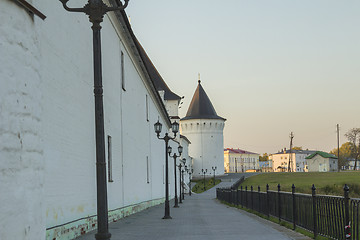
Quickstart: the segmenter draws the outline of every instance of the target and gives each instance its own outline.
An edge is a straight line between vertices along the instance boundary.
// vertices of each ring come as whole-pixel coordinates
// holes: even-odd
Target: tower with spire
[[[201,84],[200,75],[199,77],[198,84],[187,112],[186,116],[180,120],[180,126],[181,134],[186,136],[192,143],[189,147],[189,154],[193,159],[193,167],[194,171],[193,176],[196,177],[202,176],[202,169],[207,169],[207,174],[213,174],[212,167],[216,167],[216,175],[220,175],[224,174],[224,163],[223,140],[223,130],[226,119],[218,116],[210,100]]]

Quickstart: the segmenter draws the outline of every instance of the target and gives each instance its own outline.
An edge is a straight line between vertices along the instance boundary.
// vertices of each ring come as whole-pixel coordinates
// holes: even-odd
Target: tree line
[[[339,167],[346,166],[348,161],[349,160],[353,160],[355,161],[354,168],[352,169],[356,170],[357,166],[357,162],[359,158],[360,154],[360,128],[351,128],[345,135],[346,139],[347,138],[348,142],[342,144],[340,148],[339,149],[339,155],[341,156],[338,156],[338,148],[336,148],[330,151],[330,153],[335,155],[338,157]]]

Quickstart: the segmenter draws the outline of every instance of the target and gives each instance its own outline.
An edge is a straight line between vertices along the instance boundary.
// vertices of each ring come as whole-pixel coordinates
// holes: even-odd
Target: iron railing
[[[256,211],[268,217],[272,216],[277,218],[281,221],[285,221],[291,223],[294,229],[300,227],[312,232],[315,236],[320,235],[332,239],[347,239],[360,240],[360,224],[359,219],[360,199],[349,199],[349,189],[347,185],[344,186],[344,196],[339,196],[317,195],[315,185],[312,186],[312,194],[295,193],[295,185],[292,186],[292,192],[282,192],[278,184],[278,191],[270,191],[268,185],[266,191],[261,191],[260,187],[254,189],[251,185],[250,188],[241,186],[239,190],[232,187],[228,188],[217,188],[217,199],[225,202]]]

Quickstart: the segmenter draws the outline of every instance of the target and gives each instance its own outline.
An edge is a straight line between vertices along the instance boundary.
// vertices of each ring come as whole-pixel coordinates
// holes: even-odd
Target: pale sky
[[[178,1],[172,0],[131,0],[127,9],[133,30],[156,67],[170,88],[180,96],[186,96],[180,112],[180,117],[184,117],[197,85],[198,73],[200,73],[203,86],[219,115],[227,119],[224,131],[224,147],[239,148],[259,153],[274,153],[285,147],[289,148],[289,133],[294,132],[294,145],[309,149],[328,151],[336,147],[336,124],[340,124],[341,143],[346,141],[344,134],[351,128],[360,126],[360,0],[227,0],[223,1],[207,0]]]

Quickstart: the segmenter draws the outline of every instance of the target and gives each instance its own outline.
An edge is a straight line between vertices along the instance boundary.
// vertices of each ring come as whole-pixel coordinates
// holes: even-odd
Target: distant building
[[[351,170],[360,170],[360,160],[357,160],[356,169],[354,169],[355,163],[355,159],[348,159],[347,161],[347,165],[342,167],[344,168],[342,169]]]
[[[269,160],[272,161],[272,168],[274,172],[288,172],[289,170],[289,160],[291,155],[291,161],[290,168],[292,172],[305,172],[307,171],[306,166],[306,162],[305,158],[310,155],[316,152],[317,151],[305,150],[292,150],[290,156],[290,150],[285,149],[277,153],[269,155]]]
[[[239,149],[227,148],[225,149],[224,150],[224,164],[225,172],[230,173],[242,172],[251,171],[255,171],[259,170],[259,154]]]
[[[338,169],[338,159],[335,155],[324,152],[318,151],[305,158],[307,159],[306,160],[309,172],[326,172],[337,171]]]
[[[261,172],[273,172],[272,163],[272,161],[268,160],[270,161],[259,161],[259,168]]]

